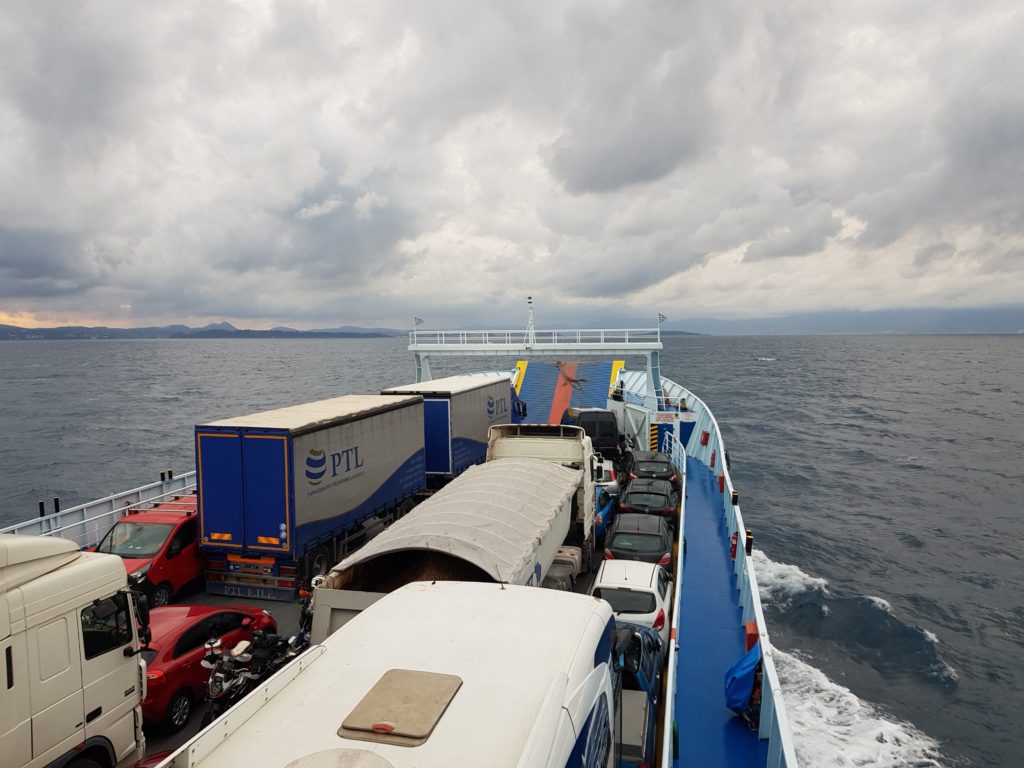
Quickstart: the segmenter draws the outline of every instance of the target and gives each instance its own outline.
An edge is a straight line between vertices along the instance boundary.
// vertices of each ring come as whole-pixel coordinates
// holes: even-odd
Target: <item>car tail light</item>
[[[277,587],[289,588],[295,586],[295,579],[279,579],[275,581]]]
[[[671,557],[671,553],[666,553],[658,560],[658,565],[666,566],[670,563]]]
[[[620,504],[620,512],[633,512],[634,510],[633,506]]]
[[[208,568],[211,570],[227,570],[227,565],[226,561],[218,560],[209,560],[208,563]]]
[[[165,673],[161,670],[149,670],[146,675],[147,679],[147,685],[151,686],[162,684],[165,680]]]
[[[629,478],[630,480],[634,480],[638,478],[637,474],[631,471],[630,473],[629,471]]]
[[[655,630],[661,630],[665,625],[665,611],[662,609],[660,609],[654,622],[652,628]]]
[[[610,551],[605,549],[604,554],[604,559],[608,560],[613,559],[615,559],[615,555]]]

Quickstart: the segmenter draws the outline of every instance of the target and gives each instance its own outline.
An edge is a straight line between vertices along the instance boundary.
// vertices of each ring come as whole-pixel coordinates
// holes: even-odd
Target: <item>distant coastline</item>
[[[355,328],[312,330],[305,331],[286,328],[277,328],[265,330],[237,329],[227,323],[199,328],[192,328],[182,325],[136,328],[121,328],[70,326],[47,328],[23,328],[7,325],[0,325],[0,341],[45,340],[189,339],[320,339],[335,338],[362,339],[389,338],[406,335],[403,331],[387,329],[367,329]]]

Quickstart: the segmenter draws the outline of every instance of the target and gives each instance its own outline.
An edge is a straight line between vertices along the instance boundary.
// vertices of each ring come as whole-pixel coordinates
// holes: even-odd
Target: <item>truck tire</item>
[[[326,575],[335,564],[333,554],[330,547],[325,544],[321,544],[313,548],[305,557],[305,562],[306,582],[310,581],[314,576],[321,575]]]
[[[594,537],[592,536],[584,539],[582,549],[583,561],[581,571],[584,574],[589,574],[593,569],[594,541]]]

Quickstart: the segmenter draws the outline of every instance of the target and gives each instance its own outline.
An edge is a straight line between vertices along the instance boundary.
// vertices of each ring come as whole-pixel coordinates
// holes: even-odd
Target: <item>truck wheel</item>
[[[164,582],[155,587],[152,596],[151,604],[153,608],[167,605],[171,601],[172,591],[170,584]]]
[[[306,559],[306,565],[307,581],[318,575],[326,575],[334,565],[332,552],[328,546],[324,545],[319,545],[309,552]]]
[[[186,690],[182,690],[176,693],[169,704],[165,723],[167,730],[173,733],[179,731],[186,725],[191,714],[192,706],[190,693]]]

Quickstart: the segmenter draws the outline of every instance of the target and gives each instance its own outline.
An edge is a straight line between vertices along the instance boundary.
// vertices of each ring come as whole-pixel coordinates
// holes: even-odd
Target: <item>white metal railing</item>
[[[161,761],[157,768],[190,768],[202,762],[271,699],[281,691],[324,654],[327,649],[322,645],[315,644],[266,680],[223,714]],[[251,764],[258,765],[260,761],[252,759]]]
[[[710,410],[702,400],[673,382],[673,387],[685,395],[689,410],[695,413],[696,422],[686,447],[686,455],[693,457],[722,475],[722,514],[727,523],[729,536],[736,535],[737,543],[734,570],[736,574],[743,622],[755,621],[763,655],[762,667],[763,675],[759,737],[768,740],[767,768],[797,768],[796,756],[770,641],[761,603],[756,575],[751,557],[747,553],[747,534],[737,496],[735,505],[733,499],[735,489],[729,476],[724,444],[718,424]],[[706,444],[701,440],[704,433],[708,435]]]
[[[680,515],[678,522],[679,546],[673,575],[674,587],[673,605],[670,635],[673,639],[668,648],[665,692],[665,704],[662,717],[662,751],[659,764],[660,768],[671,768],[673,761],[675,734],[674,724],[675,718],[674,705],[676,693],[676,670],[680,632],[679,622],[680,618],[684,556],[684,542],[686,494],[686,456],[685,449],[673,434],[666,433],[661,449],[670,455],[681,478]]]
[[[442,347],[453,348],[484,345],[518,350],[527,347],[554,345],[570,348],[574,346],[586,347],[603,346],[615,347],[636,345],[645,349],[661,347],[660,328],[640,329],[584,329],[528,330],[524,329],[510,330],[413,330],[409,332],[409,350],[431,350]]]
[[[195,486],[195,471],[135,488],[57,512],[0,529],[0,533],[27,535],[56,536],[74,541],[81,548],[97,544],[111,527],[123,516],[136,511],[149,508],[162,501],[191,492]]]

